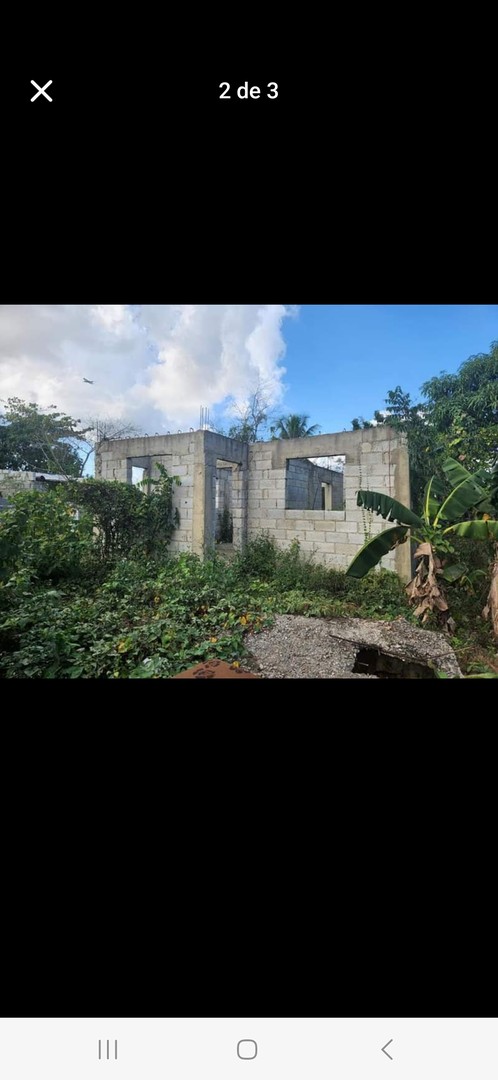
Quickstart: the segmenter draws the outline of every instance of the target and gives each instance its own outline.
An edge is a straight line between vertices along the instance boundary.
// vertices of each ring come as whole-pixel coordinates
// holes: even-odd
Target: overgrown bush
[[[0,587],[0,678],[61,678],[66,679],[165,678],[212,657],[242,664],[246,648],[250,646],[250,634],[270,624],[276,612],[325,617],[349,616],[393,619],[400,616],[413,620],[401,581],[393,572],[381,571],[360,580],[347,578],[343,572],[316,565],[294,545],[291,551],[281,552],[271,538],[261,536],[231,562],[217,556],[203,562],[192,554],[161,558],[120,558],[100,563],[100,580],[93,570],[82,578],[61,578],[57,585],[33,577],[21,568]],[[483,633],[482,653],[464,652],[465,634],[474,632],[475,600],[465,593],[467,607],[462,613],[462,640],[455,643],[463,667],[484,661],[486,625],[480,620],[479,631]]]
[[[177,476],[170,477],[162,464],[156,463],[160,478],[146,480],[145,484],[137,485],[94,479],[68,484],[65,489],[67,497],[75,506],[91,514],[96,527],[96,543],[101,557],[106,560],[121,555],[138,557],[164,554],[180,521],[178,510],[173,510],[173,487],[182,483]]]
[[[395,573],[386,570],[382,570],[360,581],[346,577],[345,572],[316,563],[312,554],[302,554],[298,540],[293,541],[287,550],[279,549],[270,534],[263,534],[248,543],[244,551],[238,554],[232,565],[235,577],[243,581],[258,577],[260,581],[273,582],[275,586],[277,609],[291,614],[293,602],[296,606],[296,613],[322,614],[345,613],[364,617],[395,618],[401,614],[408,618],[410,611],[403,584]],[[335,605],[330,603],[332,598],[338,601]],[[346,603],[348,611],[343,610]]]
[[[54,490],[43,493],[34,491],[19,493],[12,497],[12,506],[0,514],[0,581],[6,582],[14,575],[21,575],[24,580],[35,579],[40,581],[78,578],[88,567],[93,554],[92,521],[88,514],[84,514],[77,518],[68,502],[65,490],[62,485]]]

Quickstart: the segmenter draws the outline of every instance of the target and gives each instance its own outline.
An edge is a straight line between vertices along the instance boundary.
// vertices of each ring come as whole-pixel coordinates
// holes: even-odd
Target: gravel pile
[[[462,677],[454,652],[443,634],[419,629],[403,619],[397,619],[390,623],[348,618],[324,619],[290,615],[278,615],[273,626],[251,636],[246,642],[250,657],[243,660],[243,667],[266,678],[378,678],[376,674],[352,672],[360,649],[378,650],[407,664],[433,665],[450,677]],[[425,677],[434,677],[431,670]]]

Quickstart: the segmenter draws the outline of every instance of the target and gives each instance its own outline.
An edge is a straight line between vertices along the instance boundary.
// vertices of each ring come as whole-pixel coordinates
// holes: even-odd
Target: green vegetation
[[[328,570],[301,555],[297,542],[288,553],[279,551],[271,539],[263,535],[229,563],[215,556],[204,563],[190,553],[169,559],[159,547],[148,557],[139,543],[134,558],[124,557],[103,541],[92,542],[93,519],[87,510],[77,522],[67,501],[66,488],[53,493],[15,496],[16,506],[1,517],[3,581],[0,585],[0,678],[165,678],[210,657],[239,663],[244,656],[248,635],[269,623],[276,612],[326,616],[346,615],[390,619],[410,613],[402,585],[395,574],[384,571],[362,583],[348,579],[341,571]],[[34,511],[26,516],[26,503],[31,498]],[[15,556],[11,544],[17,527]]]
[[[446,622],[449,609],[442,583],[454,584],[463,579],[472,586],[477,572],[466,562],[458,561],[454,540],[458,537],[481,541],[487,545],[490,566],[491,586],[484,614],[490,613],[495,632],[498,627],[495,591],[495,570],[491,575],[491,563],[494,558],[493,542],[498,541],[498,520],[493,520],[495,491],[493,475],[481,469],[471,475],[460,463],[450,458],[443,462],[442,471],[452,490],[445,496],[440,485],[433,476],[426,485],[421,515],[416,514],[388,495],[377,492],[359,490],[357,497],[357,505],[398,524],[367,540],[350,564],[346,573],[353,578],[362,579],[390,551],[408,540],[409,532],[418,545],[413,555],[418,562],[415,574],[407,587],[408,598],[416,606],[414,614],[425,622],[435,613]]]
[[[16,397],[7,399],[5,410],[0,414],[0,469],[30,471],[60,474],[66,477],[78,477],[82,475],[89,459],[98,444],[106,439],[126,438],[139,434],[138,429],[125,420],[113,418],[91,418],[82,429],[81,421],[58,411],[54,405],[42,410],[36,403],[27,403]]]
[[[71,481],[45,493],[23,493],[12,497],[13,508],[0,514],[0,678],[165,678],[214,656],[240,664],[253,634],[271,622],[276,613],[421,620],[431,629],[445,622],[464,674],[474,679],[497,676],[498,604],[498,346],[495,341],[489,353],[469,358],[454,376],[443,373],[423,384],[421,402],[414,401],[398,386],[386,396],[387,414],[377,411],[373,419],[407,433],[413,501],[420,514],[381,493],[359,490],[357,505],[394,523],[392,528],[368,540],[345,573],[325,568],[300,552],[298,542],[281,552],[269,536],[262,535],[229,561],[215,555],[202,564],[193,554],[172,558],[168,548],[180,519],[173,509],[173,485],[180,482],[159,466],[159,476],[140,487],[96,480]],[[91,421],[89,428],[59,412],[10,398],[0,420],[0,468],[59,472],[70,478],[79,477],[93,449],[103,438],[133,433],[125,421]],[[228,433],[245,441],[257,441],[267,431],[282,438],[304,437],[316,431],[304,414],[275,420],[273,428],[265,387],[258,387]],[[410,529],[418,544],[414,555],[418,565],[407,592],[396,575],[384,570],[368,573],[396,544],[409,541]],[[227,543],[233,526],[227,510],[220,520],[220,537]],[[353,420],[354,429],[367,428],[373,423],[360,417]]]
[[[385,423],[406,434],[410,456],[410,476],[412,504],[416,506],[421,504],[425,487],[432,474],[442,481],[441,462],[448,456],[456,457],[471,473],[482,467],[491,470],[498,465],[498,342],[492,342],[489,353],[473,356],[463,363],[455,374],[442,373],[425,382],[421,388],[422,400],[415,401],[398,386],[386,394],[386,412],[375,411],[376,423]],[[353,429],[372,426],[371,422],[356,418],[352,422]]]
[[[314,425],[308,426],[309,415],[303,414],[292,414],[278,420],[275,426],[271,428],[271,434],[278,438],[285,439],[289,439],[309,437],[318,434],[320,429],[318,425]]]
[[[67,476],[79,476],[81,471],[81,461],[78,455],[76,445],[79,440],[84,438],[85,432],[79,427],[80,421],[56,411],[42,411],[37,404],[23,402],[17,398],[9,398],[6,407],[0,417],[0,469],[6,469],[30,471],[43,471],[51,473],[61,473]]]
[[[328,569],[301,554],[297,541],[288,551],[280,551],[270,537],[263,534],[230,562],[215,556],[203,563],[191,553],[169,558],[160,539],[149,555],[145,552],[151,533],[137,534],[133,511],[136,494],[130,494],[129,538],[133,540],[133,557],[125,556],[124,530],[110,542],[105,540],[105,522],[102,518],[102,535],[95,542],[94,521],[88,504],[77,521],[66,486],[53,493],[15,496],[15,507],[0,518],[1,581],[0,586],[0,678],[165,678],[211,657],[241,663],[250,641],[250,634],[270,624],[275,613],[328,617],[345,616],[393,620],[398,617],[414,620],[403,585],[395,574],[382,570],[359,581],[338,570]],[[458,636],[453,642],[465,670],[487,672],[492,666],[492,644],[488,625],[477,618],[482,598],[473,586],[460,589],[454,612]],[[152,512],[156,496],[144,497]],[[90,503],[96,488],[89,481]]]

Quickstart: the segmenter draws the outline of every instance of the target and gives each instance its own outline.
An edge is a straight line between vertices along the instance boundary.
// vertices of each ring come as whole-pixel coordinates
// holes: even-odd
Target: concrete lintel
[[[196,433],[190,432],[185,432],[180,434],[139,437],[135,438],[115,440],[103,440],[100,444],[100,450],[110,452],[115,458],[129,458],[157,456],[188,453],[188,446],[194,439]]]
[[[393,429],[386,425],[380,425],[369,429],[333,433],[303,438],[274,440],[271,442],[272,468],[283,468],[287,459],[292,458],[311,458],[344,455],[353,454],[361,449],[362,444],[369,443],[373,444],[393,437],[399,441],[399,436]],[[255,444],[255,448],[265,445],[260,443]]]
[[[134,457],[130,458],[132,467],[141,468],[148,470],[150,469],[151,461],[150,456],[143,456],[141,457]]]

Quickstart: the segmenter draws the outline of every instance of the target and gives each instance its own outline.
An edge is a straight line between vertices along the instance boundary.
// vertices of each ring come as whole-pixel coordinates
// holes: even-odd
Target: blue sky
[[[311,423],[318,423],[324,433],[349,429],[353,417],[371,418],[376,408],[383,409],[387,391],[399,384],[416,399],[421,383],[443,371],[456,372],[460,364],[470,356],[480,352],[488,352],[491,342],[498,339],[498,306],[430,305],[302,305],[296,318],[285,320],[283,334],[287,348],[283,362],[287,370],[284,381],[288,388],[284,401],[284,412],[308,412]]]
[[[492,341],[498,339],[498,306],[432,305],[293,305],[275,304],[231,305],[0,305],[0,403],[13,395],[48,409],[54,404],[89,427],[96,418],[130,422],[141,432],[151,434],[199,427],[200,407],[209,407],[211,420],[227,431],[259,382],[276,416],[303,412],[326,433],[348,429],[354,416],[370,419],[375,409],[384,409],[386,393],[398,384],[416,398],[423,382],[445,370],[453,373],[469,356],[488,351]]]

